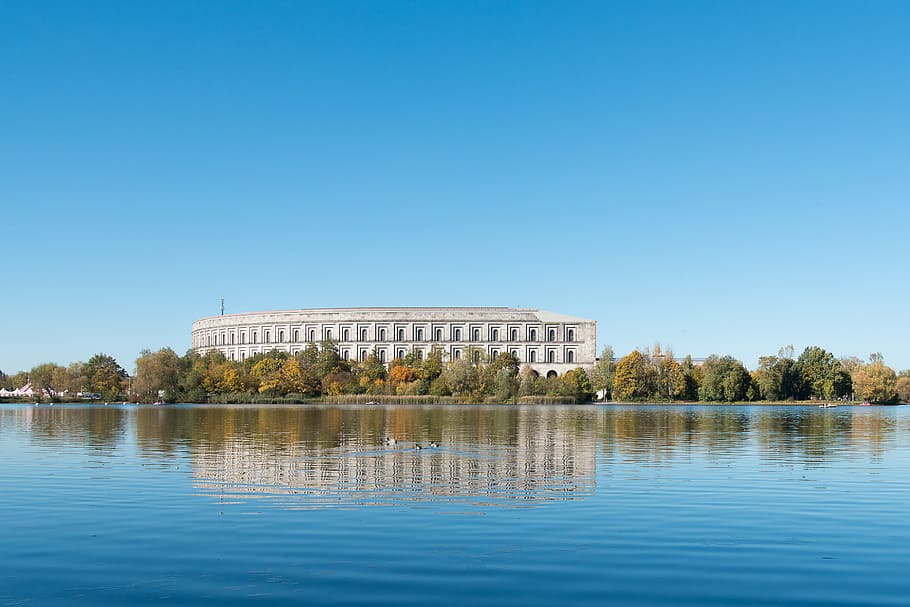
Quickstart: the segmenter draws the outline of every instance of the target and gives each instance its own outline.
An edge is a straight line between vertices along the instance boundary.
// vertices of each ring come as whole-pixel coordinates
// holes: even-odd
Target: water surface
[[[267,407],[0,405],[0,557],[0,605],[195,604],[202,603],[436,605],[906,605],[910,590],[910,525],[910,408],[844,407],[829,410],[789,407],[533,406],[383,406]]]

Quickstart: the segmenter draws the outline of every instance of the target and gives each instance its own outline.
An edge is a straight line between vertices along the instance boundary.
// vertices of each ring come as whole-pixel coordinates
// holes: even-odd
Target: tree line
[[[523,397],[547,397],[556,402],[583,402],[592,400],[594,392],[586,371],[580,367],[557,377],[540,377],[528,366],[522,367],[511,353],[502,353],[492,359],[478,349],[469,349],[462,358],[446,362],[442,349],[433,349],[425,356],[414,352],[385,364],[375,350],[361,362],[342,359],[335,341],[325,340],[318,345],[312,343],[297,354],[273,350],[238,361],[227,359],[220,351],[212,350],[203,355],[191,350],[181,357],[168,347],[155,352],[144,350],[136,361],[135,377],[130,377],[107,355],[96,355],[90,362],[100,358],[110,359],[118,370],[115,381],[97,381],[93,365],[77,363],[67,368],[48,363],[6,379],[3,383],[23,385],[29,379],[33,386],[58,394],[97,393],[105,400],[138,400],[142,402],[259,402],[270,399],[288,398],[301,400],[330,396],[352,395],[453,397],[463,402],[517,402]]]
[[[64,398],[77,398],[81,394],[90,394],[106,400],[116,400],[129,391],[129,376],[113,357],[100,353],[93,356],[86,362],[75,362],[66,367],[52,363],[39,364],[28,371],[22,371],[12,375],[7,375],[0,371],[0,385],[8,390],[18,389],[30,383],[36,392],[41,391]]]
[[[702,364],[695,364],[690,356],[678,359],[658,344],[651,350],[636,350],[616,361],[610,347],[605,348],[591,372],[592,384],[599,394],[616,401],[775,402],[814,400],[860,400],[883,404],[910,402],[910,369],[897,373],[885,364],[881,353],[872,354],[867,362],[853,357],[837,359],[833,354],[818,346],[808,346],[797,358],[792,346],[783,347],[776,356],[761,356],[756,370],[751,372],[739,361],[730,356],[711,355]]]
[[[589,372],[579,367],[558,377],[541,377],[508,352],[491,359],[480,350],[470,349],[463,358],[448,361],[442,349],[434,349],[424,357],[415,352],[384,365],[375,351],[360,362],[341,359],[336,343],[330,340],[308,346],[296,355],[274,350],[239,361],[229,360],[217,349],[201,355],[191,349],[181,357],[169,348],[142,351],[137,359],[135,375],[130,377],[115,359],[103,353],[65,367],[50,362],[10,376],[0,373],[0,384],[10,390],[30,382],[34,388],[63,399],[89,395],[109,401],[123,400],[181,402],[250,402],[281,398],[308,399],[326,396],[363,395],[415,397],[426,396],[449,397],[466,402],[516,402],[534,397],[549,398],[556,402],[586,402],[595,398],[628,402],[734,402],[856,399],[879,403],[910,402],[910,369],[897,373],[885,364],[881,354],[872,354],[867,362],[854,357],[839,359],[819,346],[808,346],[797,358],[792,345],[781,349],[776,356],[760,356],[757,370],[751,371],[731,356],[712,355],[699,365],[689,356],[679,359],[658,344],[653,349],[636,350],[617,360],[609,345]]]

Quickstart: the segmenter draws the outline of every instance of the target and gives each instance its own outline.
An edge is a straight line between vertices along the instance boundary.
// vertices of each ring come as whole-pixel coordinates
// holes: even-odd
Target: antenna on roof
[[[221,314],[223,317],[224,313],[224,298],[222,295],[221,300]]]

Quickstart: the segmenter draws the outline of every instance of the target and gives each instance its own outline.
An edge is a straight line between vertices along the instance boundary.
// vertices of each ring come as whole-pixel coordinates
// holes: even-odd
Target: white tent
[[[14,396],[24,396],[28,397],[35,396],[36,393],[32,386],[30,382],[21,388],[14,390],[12,394]]]

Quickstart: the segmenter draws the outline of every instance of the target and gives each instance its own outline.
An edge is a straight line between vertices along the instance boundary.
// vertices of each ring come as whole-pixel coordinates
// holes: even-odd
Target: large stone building
[[[241,361],[250,356],[275,349],[295,354],[311,343],[332,340],[337,343],[340,355],[346,359],[363,360],[375,349],[383,363],[412,352],[422,357],[434,348],[442,348],[448,360],[458,359],[473,351],[483,352],[491,358],[508,351],[542,375],[561,374],[571,369],[594,365],[596,355],[596,321],[535,309],[520,309],[500,307],[428,307],[424,308],[334,308],[230,314],[205,318],[192,323],[192,347],[201,354],[213,349],[221,350],[227,358]]]

